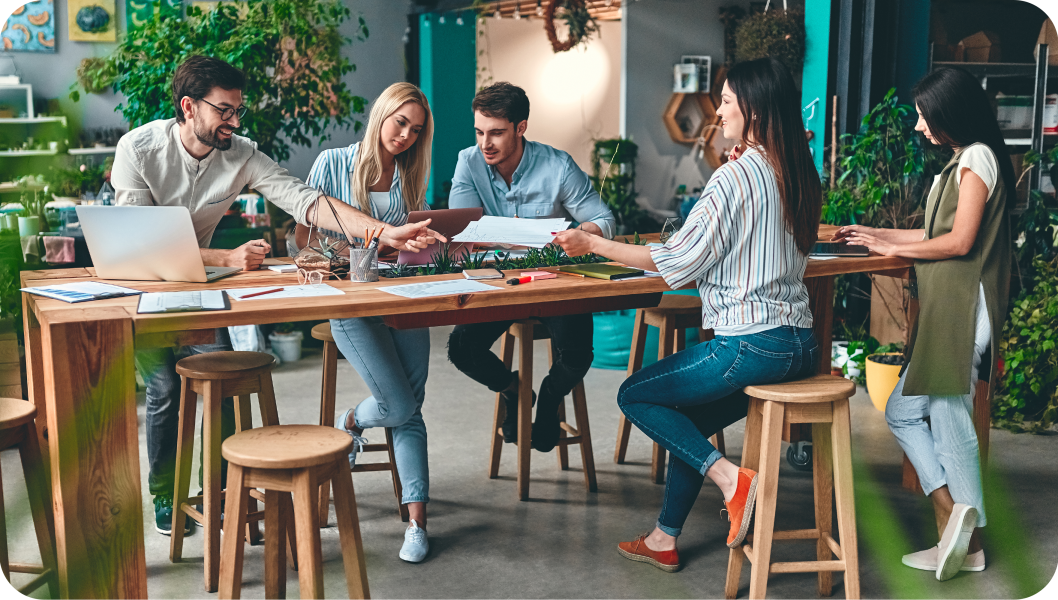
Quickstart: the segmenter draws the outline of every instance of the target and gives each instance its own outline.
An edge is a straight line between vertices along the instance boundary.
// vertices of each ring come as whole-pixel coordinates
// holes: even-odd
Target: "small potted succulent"
[[[269,339],[273,353],[277,355],[282,362],[294,362],[300,360],[301,357],[303,334],[297,327],[296,323],[287,322],[276,325],[274,331],[269,335]]]

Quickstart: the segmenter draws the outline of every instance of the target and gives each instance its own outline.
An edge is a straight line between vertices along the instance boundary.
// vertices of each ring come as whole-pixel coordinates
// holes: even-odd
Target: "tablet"
[[[868,247],[851,245],[841,242],[820,242],[815,244],[809,256],[831,256],[854,257],[867,257],[869,253]]]

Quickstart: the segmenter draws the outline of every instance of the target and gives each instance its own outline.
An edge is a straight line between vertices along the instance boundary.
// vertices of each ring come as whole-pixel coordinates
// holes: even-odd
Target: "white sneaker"
[[[928,549],[902,556],[902,563],[907,566],[917,569],[927,571],[936,571],[938,563],[939,549],[938,545]],[[980,572],[985,570],[985,557],[983,549],[971,554],[967,554],[959,571],[974,572]]]
[[[346,424],[349,416],[355,409],[349,409],[342,414],[337,422],[336,427],[349,435],[353,438],[353,443],[352,450],[349,455],[349,465],[352,469],[355,465],[357,454],[363,452],[363,448],[367,445],[368,441],[367,439],[357,434],[353,431],[347,428]]]
[[[399,558],[405,561],[413,563],[418,563],[422,561],[428,553],[429,547],[426,530],[420,528],[414,518],[405,533],[405,540],[399,554]]]
[[[956,502],[939,544],[936,577],[938,581],[945,581],[954,576],[961,568],[966,558],[970,538],[976,526],[978,512],[974,507]]]

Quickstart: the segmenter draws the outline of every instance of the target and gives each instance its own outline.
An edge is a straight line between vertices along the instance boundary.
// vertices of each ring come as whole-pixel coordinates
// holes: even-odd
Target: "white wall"
[[[658,208],[671,208],[670,203],[678,185],[685,184],[689,189],[704,185],[713,171],[708,164],[690,156],[691,147],[671,141],[662,121],[662,113],[671,96],[673,81],[672,66],[680,61],[682,55],[710,55],[714,67],[723,63],[723,26],[719,19],[719,7],[737,5],[749,9],[747,0],[650,0],[624,4],[624,25],[627,70],[625,132],[640,146],[637,164],[637,189],[640,203],[648,203]]]
[[[71,42],[67,39],[67,0],[54,0],[56,23],[56,52],[51,54],[19,52],[11,53],[22,76],[23,82],[32,84],[36,98],[59,98],[61,107],[70,119],[72,137],[76,142],[76,132],[83,127],[89,128],[127,126],[121,114],[113,110],[124,98],[112,93],[100,95],[82,94],[80,102],[74,103],[68,99],[69,88],[76,80],[76,69],[83,58],[106,55],[114,49],[115,44]],[[404,45],[402,41],[407,23],[407,4],[390,0],[345,0],[354,17],[343,25],[342,32],[346,37],[355,37],[355,15],[362,12],[371,34],[365,42],[355,41],[343,48],[343,52],[358,68],[344,78],[351,92],[373,101],[390,83],[404,80]],[[333,139],[320,146],[294,147],[290,160],[283,164],[296,176],[304,179],[321,149],[348,145],[360,139],[361,135],[342,129],[334,131]],[[125,33],[125,0],[117,0],[116,5],[119,37]],[[363,119],[366,126],[366,112]]]
[[[620,132],[621,25],[617,22],[601,22],[601,35],[595,35],[587,46],[556,54],[552,50],[540,19],[497,19],[490,16],[478,29],[486,34],[478,37],[479,51],[478,68],[491,66],[492,82],[507,81],[524,88],[529,98],[531,107],[526,137],[568,152],[582,169],[591,174],[590,156],[594,140],[616,138]]]

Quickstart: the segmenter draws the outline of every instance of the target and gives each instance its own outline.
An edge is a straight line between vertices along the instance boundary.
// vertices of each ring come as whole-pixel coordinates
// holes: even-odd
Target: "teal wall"
[[[806,45],[802,81],[802,108],[815,101],[813,118],[805,122],[806,127],[815,133],[810,143],[817,170],[822,170],[824,162],[825,140],[827,125],[827,111],[830,100],[828,93],[828,66],[831,12],[831,0],[805,0],[805,19]],[[812,108],[803,111],[802,118],[807,119],[812,113]]]
[[[436,196],[444,194],[444,184],[452,179],[459,151],[475,144],[471,106],[476,89],[476,17],[472,10],[458,13],[424,14],[419,16],[420,46],[420,86],[429,101],[435,124],[433,141],[432,164],[427,195],[430,204],[434,204]]]

